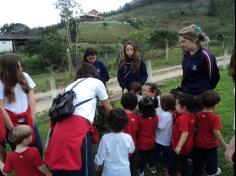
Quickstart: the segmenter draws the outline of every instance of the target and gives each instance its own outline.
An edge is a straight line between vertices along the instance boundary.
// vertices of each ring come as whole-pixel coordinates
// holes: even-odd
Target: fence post
[[[152,82],[153,81],[152,74],[152,67],[151,60],[148,60],[147,62],[147,66],[148,78],[148,82]]]
[[[169,58],[169,42],[166,38],[165,40],[166,44],[166,60],[170,59]]]
[[[225,47],[224,52],[224,61],[223,68],[226,69],[227,67],[227,59],[228,53],[228,49],[229,48]]]
[[[51,76],[49,81],[50,81],[51,95],[52,99],[56,97],[57,96],[56,83],[55,78],[52,76]]]

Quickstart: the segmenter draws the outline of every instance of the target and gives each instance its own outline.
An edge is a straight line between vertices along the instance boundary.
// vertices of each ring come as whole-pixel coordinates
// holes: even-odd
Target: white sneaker
[[[139,172],[138,175],[140,176],[144,176],[144,172]]]
[[[217,176],[221,174],[222,172],[220,168],[218,166],[217,171],[216,173],[211,175],[206,175],[209,176]]]
[[[157,170],[156,172],[156,167],[155,166],[151,167],[150,168],[148,163],[147,166],[147,167],[149,171],[153,174],[156,174]]]

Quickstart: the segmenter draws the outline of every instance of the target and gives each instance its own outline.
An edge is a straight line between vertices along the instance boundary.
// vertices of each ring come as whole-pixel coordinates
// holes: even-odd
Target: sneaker
[[[222,172],[220,168],[218,166],[217,171],[216,173],[211,175],[206,175],[209,176],[217,176],[221,174]]]
[[[156,167],[155,166],[151,167],[150,168],[148,164],[147,166],[148,170],[153,174],[156,174],[157,170],[156,172]]]
[[[140,176],[144,176],[144,172],[139,172],[138,175]]]

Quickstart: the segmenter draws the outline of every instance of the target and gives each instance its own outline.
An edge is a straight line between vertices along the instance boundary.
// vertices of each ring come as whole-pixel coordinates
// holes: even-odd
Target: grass
[[[225,70],[221,70],[221,79],[216,89],[219,93],[221,97],[221,101],[215,110],[221,117],[223,122],[223,126],[222,133],[226,141],[228,142],[232,136],[234,132],[233,127],[233,122],[234,102],[233,89],[234,85],[232,82],[231,78],[227,75],[227,71]],[[43,142],[44,143],[45,143],[47,132],[49,128],[49,121],[46,111],[38,116],[38,123],[39,129]],[[232,174],[232,169],[230,165],[226,162],[225,162],[223,158],[223,154],[224,150],[220,147],[219,150],[219,165],[223,171],[222,175],[225,176],[231,176]],[[176,87],[180,85],[180,80],[181,79],[177,78],[164,82],[161,87],[162,92],[169,92],[169,90]],[[162,168],[161,164],[158,163],[157,167],[159,172],[155,175],[157,176],[161,176],[162,172]],[[120,107],[120,105],[119,101],[113,102],[114,107]],[[152,175],[147,173],[146,176],[150,176]]]

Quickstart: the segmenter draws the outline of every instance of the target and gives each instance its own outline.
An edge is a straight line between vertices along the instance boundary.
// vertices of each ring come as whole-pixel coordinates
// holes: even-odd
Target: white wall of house
[[[0,53],[7,52],[12,52],[13,50],[13,45],[12,41],[0,41]]]

